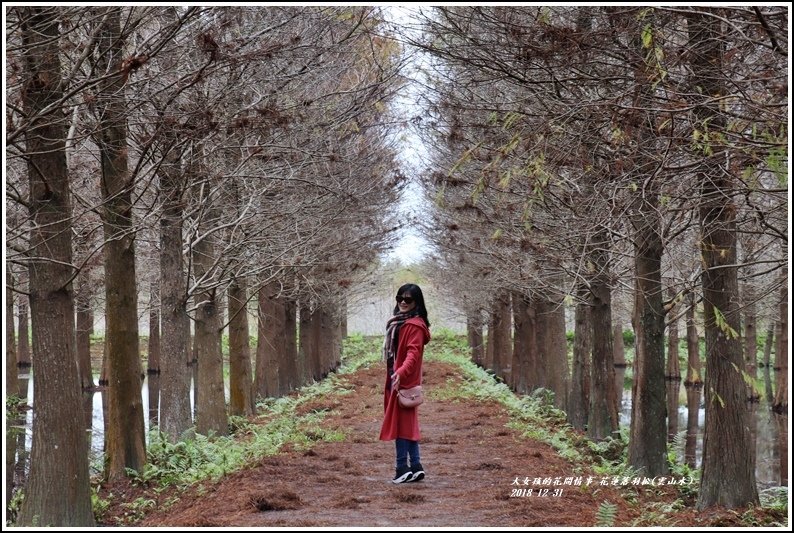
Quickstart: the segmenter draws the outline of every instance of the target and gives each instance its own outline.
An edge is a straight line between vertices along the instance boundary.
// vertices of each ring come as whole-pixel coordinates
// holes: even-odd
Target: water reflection
[[[751,420],[750,429],[755,435],[754,442],[756,458],[756,478],[759,490],[775,486],[786,485],[781,480],[787,476],[787,454],[788,450],[787,415],[777,415],[764,405],[756,403],[748,403]],[[700,468],[702,461],[702,449],[705,409],[702,403],[702,390],[687,387],[687,399],[676,407],[678,428],[687,428],[687,437],[683,461]],[[620,424],[627,427],[630,423],[631,411],[631,390],[626,388],[623,392],[622,408],[620,412]]]
[[[615,364],[615,376],[616,390],[619,391],[623,390],[625,387],[624,381],[626,372],[626,364],[621,365]],[[619,394],[617,394],[618,400],[618,412],[623,409],[622,396]]]
[[[94,391],[84,391],[82,397],[82,411],[85,425],[90,442],[89,453],[89,458],[93,473],[99,473],[101,466],[101,460],[105,447],[104,436],[106,432],[105,422],[107,418],[107,395],[105,386],[100,386]],[[144,378],[142,386],[142,401],[144,413],[149,413],[144,418],[145,431],[158,425],[159,409],[160,375],[152,374]],[[16,485],[20,485],[27,470],[25,466],[32,439],[32,409],[24,413],[26,417],[17,424],[10,422],[9,427],[16,425],[21,428],[16,447],[17,464]],[[19,385],[19,395],[29,399],[27,404],[32,405],[33,391],[33,382],[28,374],[20,376]],[[193,407],[193,392],[191,383],[191,410]],[[229,392],[227,387],[225,392],[227,402]],[[16,454],[7,452],[7,458]],[[7,450],[13,451],[8,445]]]
[[[788,416],[772,413],[766,404],[751,404],[751,414],[755,433],[756,461],[756,477],[760,489],[787,484],[788,452]],[[27,410],[19,420],[9,420],[6,450],[6,500],[12,492],[10,488],[24,485],[28,466],[29,451],[32,437],[32,410]],[[702,402],[702,392],[700,388],[686,387],[686,399],[679,397],[680,402],[676,409],[677,417],[676,423],[679,428],[688,428],[684,458],[691,465],[699,467],[701,462],[702,434],[705,412]],[[99,471],[104,447],[104,432],[103,399],[107,396],[101,388],[99,392],[85,392],[83,398],[83,418],[90,440],[90,461],[95,473]],[[145,430],[157,425],[159,401],[160,376],[152,373],[144,380],[142,392],[143,410],[149,415],[144,418]],[[620,422],[622,426],[629,426],[631,413],[631,388],[625,389],[621,399]],[[33,382],[27,373],[19,378],[19,394],[32,405]],[[616,368],[616,379],[622,385],[626,368]],[[191,393],[191,405],[194,397]]]
[[[28,414],[32,423],[32,411],[23,409],[28,402],[28,388],[30,380],[30,374],[19,374],[17,395],[23,400],[20,404],[19,416],[7,421],[5,473],[6,477],[6,506],[10,501],[14,488],[23,486],[26,479],[27,466],[29,454],[29,441],[26,448],[26,433],[32,430],[27,418]]]
[[[159,411],[160,374],[155,373],[148,374],[148,422],[150,427],[158,427]]]
[[[777,432],[777,438],[774,447],[778,457],[779,463],[779,486],[786,486],[788,483],[788,422],[787,415],[783,415],[778,413],[772,413],[772,415]]]
[[[667,405],[667,412],[672,412],[677,411],[677,407],[679,402],[679,396],[681,381],[681,377],[665,377]],[[668,442],[672,442],[677,435],[679,430],[678,417],[668,417],[668,433],[667,438]]]
[[[701,398],[702,384],[698,383],[696,384],[688,384],[685,386],[687,399],[687,429],[684,459],[686,464],[694,468],[697,463],[697,454],[698,432],[700,423],[699,420],[699,410]]]

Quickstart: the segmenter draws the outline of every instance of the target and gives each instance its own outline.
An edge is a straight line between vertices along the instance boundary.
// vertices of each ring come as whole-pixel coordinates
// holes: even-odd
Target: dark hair
[[[428,319],[428,315],[422,292],[419,286],[408,283],[410,284],[405,284],[398,289],[397,296],[403,295],[406,291],[413,297],[416,304],[415,310],[424,321],[428,328],[430,327],[430,323]],[[397,314],[399,311],[399,306],[395,304],[393,314]]]

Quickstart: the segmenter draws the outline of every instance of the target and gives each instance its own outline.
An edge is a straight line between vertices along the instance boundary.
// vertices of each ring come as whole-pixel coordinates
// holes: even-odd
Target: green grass
[[[327,409],[313,409],[304,414],[298,414],[299,408],[305,404],[318,400],[328,404],[333,398],[353,393],[353,389],[344,375],[376,360],[373,341],[367,341],[358,335],[345,341],[344,353],[349,354],[339,371],[320,382],[301,388],[296,394],[286,397],[265,399],[257,404],[257,416],[251,420],[241,417],[229,417],[230,436],[203,435],[187,432],[184,439],[174,443],[157,429],[151,430],[148,437],[147,456],[148,462],[141,472],[128,470],[128,474],[134,482],[147,487],[158,493],[174,486],[182,490],[188,486],[203,481],[213,481],[256,462],[263,457],[277,454],[289,442],[297,450],[311,449],[317,442],[343,441],[346,436],[343,432],[322,427],[321,422],[331,412]],[[153,506],[150,499],[140,499],[127,505],[128,522],[136,522]],[[93,500],[97,519],[107,510],[112,494],[105,501],[97,496],[99,480],[95,480]],[[171,498],[171,504],[178,498]]]
[[[148,461],[142,472],[128,472],[136,481],[146,484],[155,483],[161,488],[173,485],[185,485],[205,480],[216,480],[225,475],[238,470],[262,457],[277,454],[286,443],[293,443],[297,449],[309,449],[318,441],[340,441],[345,439],[342,433],[325,429],[320,424],[329,411],[314,411],[299,416],[296,411],[301,405],[319,398],[326,400],[335,396],[352,393],[339,378],[333,375],[326,380],[303,388],[298,396],[266,400],[258,404],[258,418],[266,420],[264,424],[238,417],[230,417],[230,424],[235,432],[228,436],[197,435],[193,438],[172,443],[157,429],[150,432],[147,451]]]

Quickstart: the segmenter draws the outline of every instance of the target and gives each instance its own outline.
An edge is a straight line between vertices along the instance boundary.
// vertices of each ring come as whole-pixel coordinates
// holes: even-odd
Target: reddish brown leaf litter
[[[617,506],[614,526],[642,525],[644,509],[650,504],[673,501],[677,497],[673,488],[633,490],[635,503],[627,503],[618,487],[593,485],[552,487],[541,496],[536,486],[531,496],[511,497],[515,490],[534,487],[523,485],[523,478],[575,477],[574,466],[559,456],[550,446],[518,436],[518,432],[506,426],[508,419],[503,408],[497,404],[430,400],[420,407],[421,455],[427,478],[420,482],[395,485],[390,482],[394,474],[394,443],[377,441],[381,422],[383,370],[379,368],[362,369],[349,377],[355,393],[306,406],[302,409],[332,408],[323,424],[346,431],[347,440],[336,443],[319,442],[312,450],[286,450],[275,456],[262,458],[257,464],[214,483],[188,489],[170,508],[162,505],[174,492],[144,495],[157,500],[157,508],[136,526],[241,526],[246,527],[359,526],[382,527],[429,526],[508,527],[595,526],[600,503],[607,501]],[[723,510],[700,513],[688,508],[675,513],[668,526],[740,525],[738,513]],[[429,391],[457,375],[455,367],[431,361],[425,364],[425,385]],[[142,495],[140,489],[123,494],[119,486],[107,519],[109,524],[119,524],[121,501],[131,501]]]

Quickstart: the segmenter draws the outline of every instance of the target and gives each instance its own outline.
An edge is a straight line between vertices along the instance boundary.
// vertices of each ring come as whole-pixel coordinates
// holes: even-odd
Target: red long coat
[[[416,316],[406,321],[400,329],[394,367],[400,378],[399,389],[410,388],[421,384],[423,351],[425,346],[430,340],[430,333],[422,318]],[[380,434],[380,440],[392,440],[399,438],[418,441],[420,437],[417,408],[401,408],[398,403],[397,395],[388,386],[390,379],[388,375],[384,387],[384,418]]]

